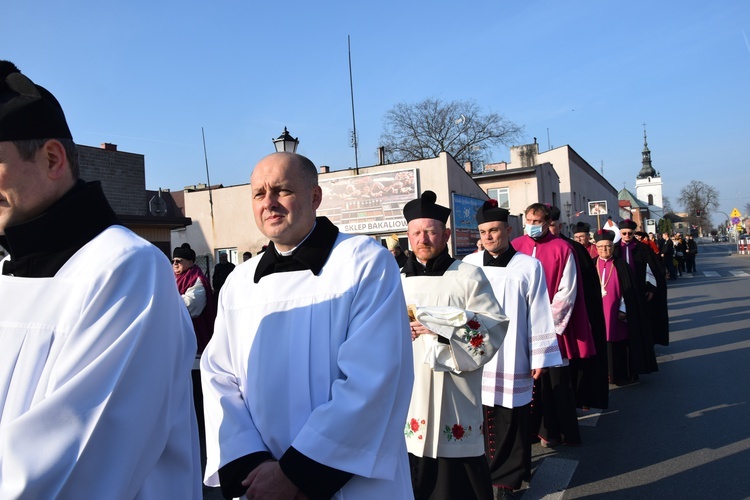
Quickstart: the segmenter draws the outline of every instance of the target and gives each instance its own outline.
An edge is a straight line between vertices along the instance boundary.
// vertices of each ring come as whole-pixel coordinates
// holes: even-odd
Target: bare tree
[[[480,163],[489,161],[492,147],[500,144],[510,146],[521,137],[522,127],[496,113],[484,114],[474,101],[455,101],[445,102],[439,99],[426,99],[415,104],[399,103],[387,112],[384,118],[384,128],[381,138],[381,144],[385,149],[387,160],[391,162],[406,161],[434,158],[444,151],[449,153],[461,164],[467,161]]]
[[[700,181],[692,180],[688,185],[682,188],[678,201],[685,209],[688,215],[688,219],[690,223],[702,228],[705,233],[711,226],[711,214],[713,210],[717,210],[719,206],[719,193],[715,188]]]
[[[662,201],[662,205],[663,213],[673,213],[673,211],[669,197],[664,196]]]

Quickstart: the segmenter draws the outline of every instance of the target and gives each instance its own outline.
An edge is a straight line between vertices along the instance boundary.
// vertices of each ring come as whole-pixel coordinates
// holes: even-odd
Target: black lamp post
[[[275,148],[277,152],[290,152],[295,153],[297,149],[299,142],[298,138],[293,138],[288,132],[285,126],[283,133],[277,138],[272,140],[274,144]]]
[[[564,208],[566,212],[568,229],[568,233],[570,236],[570,217],[571,209],[572,205],[570,201],[566,201],[564,205]]]

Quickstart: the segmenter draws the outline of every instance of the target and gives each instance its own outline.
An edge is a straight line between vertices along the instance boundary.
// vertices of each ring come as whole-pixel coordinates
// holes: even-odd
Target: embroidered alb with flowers
[[[482,367],[490,361],[502,343],[507,329],[508,320],[494,296],[489,282],[480,268],[455,260],[441,276],[401,276],[407,305],[415,306],[417,320],[435,334],[420,335],[413,343],[415,381],[409,411],[404,429],[408,452],[419,457],[440,457],[453,458],[481,456],[484,452],[481,397]]]

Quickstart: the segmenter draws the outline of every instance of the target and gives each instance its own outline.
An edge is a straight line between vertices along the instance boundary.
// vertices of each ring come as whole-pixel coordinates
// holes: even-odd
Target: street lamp
[[[277,152],[290,152],[295,153],[297,149],[299,142],[298,138],[293,138],[288,132],[285,126],[283,133],[276,139],[272,140],[274,144],[275,148]]]
[[[564,207],[564,208],[566,212],[568,229],[568,234],[570,234],[570,216],[572,204],[569,200],[565,202]]]

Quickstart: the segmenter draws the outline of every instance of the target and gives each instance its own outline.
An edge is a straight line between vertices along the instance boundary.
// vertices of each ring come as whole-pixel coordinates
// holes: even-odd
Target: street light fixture
[[[274,144],[275,148],[277,152],[289,152],[296,153],[297,147],[299,143],[298,138],[293,138],[288,132],[285,126],[283,133],[276,139],[272,140]]]
[[[569,200],[565,202],[564,207],[564,208],[566,212],[568,229],[568,233],[570,234],[570,216],[572,204]]]

